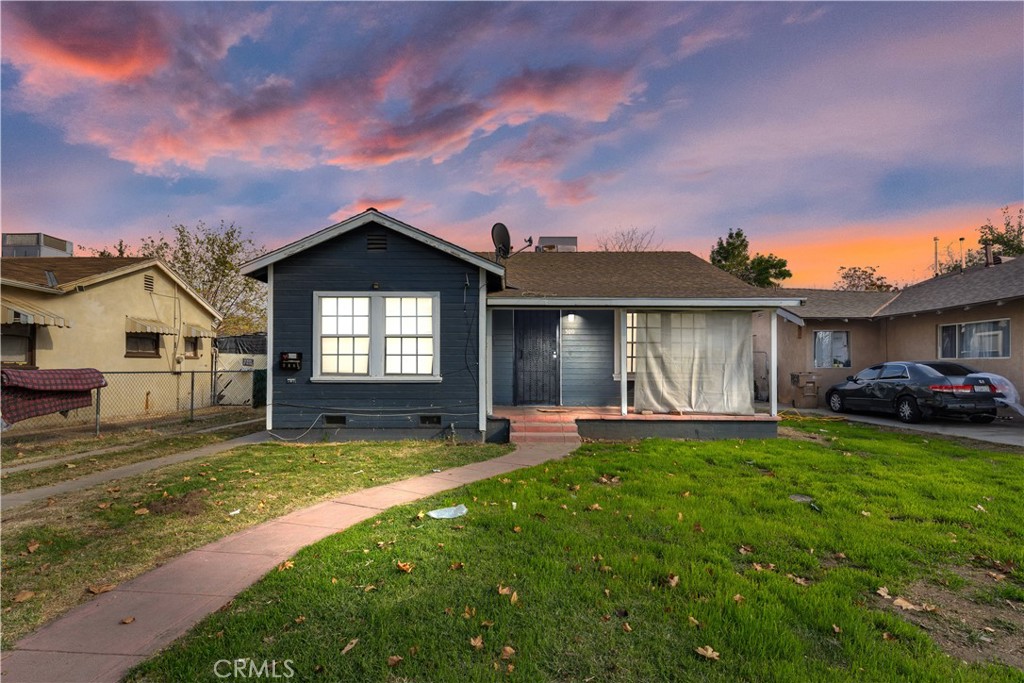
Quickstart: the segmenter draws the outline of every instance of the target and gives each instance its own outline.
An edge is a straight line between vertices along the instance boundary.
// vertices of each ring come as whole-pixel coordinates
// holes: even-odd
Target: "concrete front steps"
[[[527,415],[510,415],[510,442],[517,444],[540,443],[578,443],[580,439],[576,423],[576,415],[571,412],[562,413],[556,412],[537,412]]]

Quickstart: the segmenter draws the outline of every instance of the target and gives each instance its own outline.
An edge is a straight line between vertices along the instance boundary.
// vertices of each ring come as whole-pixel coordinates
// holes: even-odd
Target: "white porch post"
[[[621,309],[618,316],[619,322],[619,359],[620,381],[620,411],[622,416],[626,416],[628,411],[628,382],[627,359],[627,310]]]
[[[770,348],[769,371],[770,393],[770,413],[772,417],[777,416],[778,412],[778,318],[776,309],[770,310]]]
[[[266,391],[265,426],[268,431],[273,430],[273,370],[275,362],[274,331],[274,265],[270,263],[267,267],[267,283],[268,287],[267,308],[267,351],[268,355],[266,363]],[[319,342],[314,340],[315,344]]]

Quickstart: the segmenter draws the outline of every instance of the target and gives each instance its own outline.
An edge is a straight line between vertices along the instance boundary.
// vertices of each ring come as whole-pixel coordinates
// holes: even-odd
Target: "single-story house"
[[[780,289],[779,294],[805,298],[804,307],[784,307],[779,314],[784,321],[779,327],[779,397],[786,404],[798,398],[804,390],[790,382],[791,374],[814,374],[818,399],[823,399],[825,389],[866,367],[886,361],[943,359],[960,361],[979,370],[1002,375],[1014,383],[1019,392],[1024,386],[1024,258],[1007,259],[928,279],[894,292],[873,292],[802,289]],[[765,314],[754,314],[755,349],[767,350],[767,343],[758,341],[761,335],[767,336],[770,325]]]
[[[336,430],[339,438],[451,435],[463,439],[480,439],[501,430],[490,420],[503,406],[614,407],[619,418],[647,414],[716,416],[756,426],[751,435],[775,434],[775,420],[753,416],[752,313],[799,306],[800,298],[750,286],[687,252],[522,252],[507,259],[471,252],[372,209],[250,261],[241,272],[268,283],[268,430]]]
[[[220,314],[162,261],[150,258],[70,257],[5,257],[0,260],[0,285],[2,361],[4,368],[31,369],[94,368],[106,373],[174,373],[212,370],[213,339]],[[163,402],[177,401],[177,391],[171,391],[167,382],[152,374],[148,381],[116,382],[109,380],[103,414],[163,411]],[[116,398],[120,390],[126,395]]]

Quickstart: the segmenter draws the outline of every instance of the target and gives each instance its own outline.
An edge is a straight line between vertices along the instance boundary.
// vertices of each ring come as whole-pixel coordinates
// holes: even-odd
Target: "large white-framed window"
[[[943,359],[1002,358],[1009,358],[1011,354],[1010,325],[1009,318],[965,323],[944,324],[938,326],[938,356]]]
[[[817,330],[814,336],[814,368],[847,368],[852,366],[848,331],[833,331]]]
[[[438,292],[314,292],[314,338],[313,381],[439,381],[439,306],[440,296]]]

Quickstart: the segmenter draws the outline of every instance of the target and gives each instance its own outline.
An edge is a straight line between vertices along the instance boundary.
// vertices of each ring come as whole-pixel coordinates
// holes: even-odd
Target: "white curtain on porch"
[[[648,410],[657,413],[672,412],[753,415],[753,367],[751,314],[747,312],[683,312],[655,311],[636,313],[636,363],[634,408],[637,412]]]

